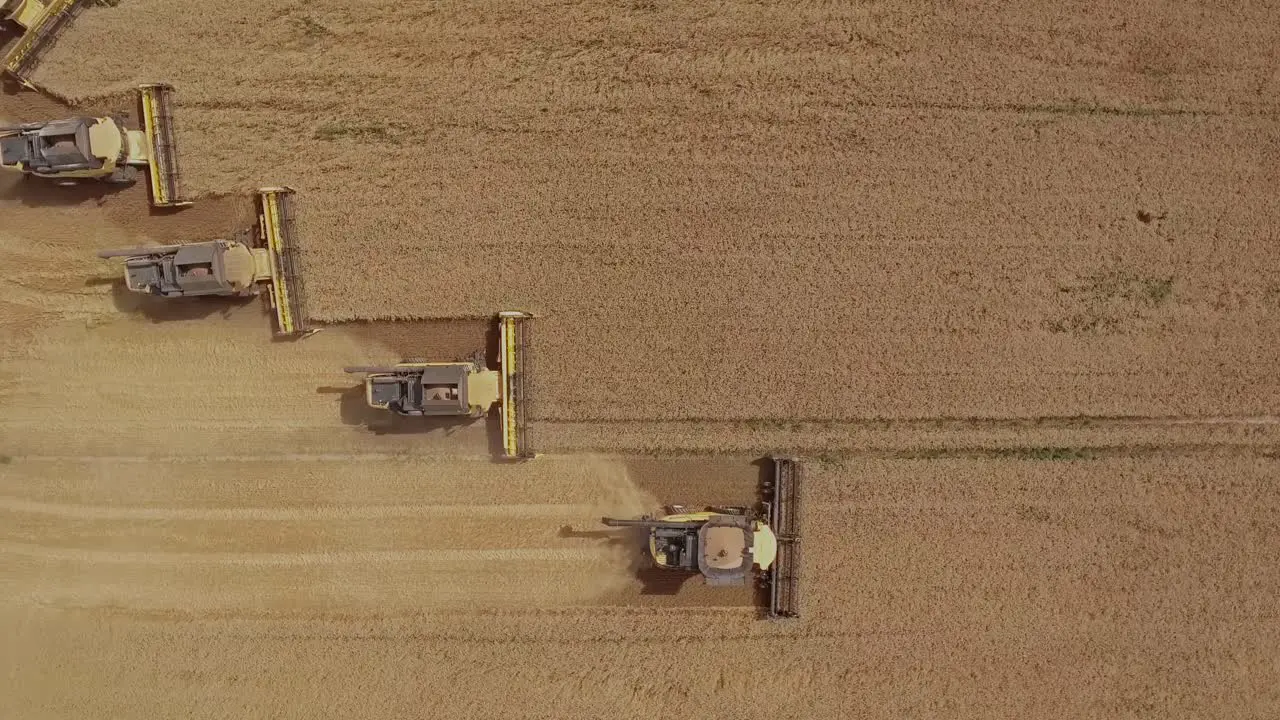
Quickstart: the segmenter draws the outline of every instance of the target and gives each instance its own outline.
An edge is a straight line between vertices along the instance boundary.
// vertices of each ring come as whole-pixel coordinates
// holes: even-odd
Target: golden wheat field
[[[516,307],[540,313],[539,418],[609,420],[1225,414],[1263,413],[1280,399],[1272,357],[1280,295],[1274,237],[1277,134],[1275,27],[1266,2],[1206,11],[1147,3],[975,3],[952,7],[907,3],[654,2],[400,3],[342,1],[182,3],[134,0],[85,13],[43,65],[36,79],[71,97],[90,97],[161,77],[178,87],[185,166],[193,189],[218,193],[282,183],[299,188],[300,227],[312,316],[319,319],[453,317]],[[130,28],[164,28],[139,45]]]
[[[1280,256],[1275,251],[1280,148],[1280,27],[1268,2],[1203,7],[1171,2],[776,2],[772,0],[290,1],[121,0],[87,8],[47,52],[34,76],[47,94],[5,89],[0,123],[132,108],[131,87],[143,81],[173,83],[184,178],[197,204],[180,212],[148,211],[146,189],[63,188],[0,175],[0,718],[651,718],[660,716],[794,718],[1271,718],[1280,713],[1280,417]],[[802,618],[764,621],[758,593],[654,575],[633,535],[601,529],[600,516],[638,516],[667,504],[736,505],[754,498],[766,452],[804,456]],[[255,221],[250,190],[294,186],[309,314],[323,331],[300,342],[275,342],[261,302],[169,302],[130,294],[96,250],[223,237]],[[494,462],[496,421],[403,423],[371,409],[348,366],[420,357],[456,361],[493,347],[493,311],[530,310],[530,438],[541,456],[519,465]]]

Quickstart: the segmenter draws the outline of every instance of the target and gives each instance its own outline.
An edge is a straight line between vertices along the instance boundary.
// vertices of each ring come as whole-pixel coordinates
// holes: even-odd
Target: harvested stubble
[[[679,698],[683,713],[724,718],[744,707],[770,718],[868,718],[939,713],[954,717],[1059,718],[1065,716],[1262,717],[1275,705],[1280,681],[1273,659],[1280,647],[1271,601],[1280,590],[1275,461],[1207,456],[1063,463],[1022,460],[875,461],[813,467],[807,494],[806,620],[789,629],[758,622],[748,608],[569,606],[562,586],[538,583],[539,597],[525,581],[582,577],[570,572],[475,576],[422,552],[373,553],[361,564],[341,554],[387,542],[402,550],[434,541],[397,517],[430,526],[498,513],[509,503],[538,502],[528,485],[505,474],[449,486],[432,478],[450,462],[374,463],[379,471],[345,483],[348,464],[272,464],[277,482],[252,491],[251,468],[225,464],[226,477],[165,469],[139,489],[133,467],[109,459],[87,460],[88,467],[20,459],[1,480],[5,569],[0,618],[14,640],[0,647],[10,670],[0,709],[5,716],[76,715],[79,709],[108,707],[113,717],[262,715],[285,717],[395,717],[430,707],[434,717],[650,717],[655,707]],[[595,498],[601,480],[562,462],[540,480],[560,494],[555,507],[575,514],[569,498]],[[488,603],[506,592],[559,607],[502,609]],[[483,587],[477,602],[439,605],[456,585]],[[522,541],[526,536],[483,532],[452,537],[481,543]],[[262,540],[282,537],[274,565],[255,555]],[[184,563],[173,548],[221,548]],[[36,542],[23,533],[33,522],[43,524]],[[293,540],[290,529],[322,530]]]
[[[537,415],[543,419],[1148,415],[1262,412],[1280,402],[1280,386],[1265,348],[1277,344],[1278,261],[1271,242],[1276,217],[1277,33],[1264,2],[1205,12],[1128,3],[983,3],[943,8],[796,3],[438,3],[422,10],[366,1],[178,3],[139,0],[85,14],[43,65],[38,79],[70,95],[107,92],[161,76],[180,87],[182,143],[192,186],[207,193],[279,182],[297,185],[312,315],[322,319],[459,316],[515,307],[542,312]],[[127,29],[165,27],[140,46]]]

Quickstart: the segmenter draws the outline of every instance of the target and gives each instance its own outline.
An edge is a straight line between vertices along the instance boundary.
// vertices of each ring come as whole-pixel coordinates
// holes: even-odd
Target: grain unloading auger
[[[170,85],[148,84],[138,88],[143,124],[142,130],[127,129],[122,116],[79,117],[5,127],[0,127],[0,169],[23,173],[69,185],[91,180],[120,184],[134,184],[139,166],[148,168],[152,204],[157,207],[169,208],[190,205],[183,195],[174,138],[170,97],[173,90]]]
[[[727,508],[721,507],[692,512],[683,506],[673,506],[661,517],[648,516],[637,519],[602,518],[603,524],[614,527],[636,527],[648,529],[649,552],[655,567],[666,570],[701,574],[709,586],[744,585],[756,571],[767,586],[769,598],[769,617],[775,619],[799,617],[798,586],[800,555],[800,510],[799,503],[802,468],[798,459],[774,455],[771,459],[773,472],[761,489],[763,501],[758,508],[739,507]]]
[[[234,239],[218,239],[188,244],[108,250],[97,253],[100,258],[125,258],[125,279],[128,290],[168,298],[211,296],[255,296],[265,293],[276,316],[276,333],[281,336],[304,337],[316,331],[307,328],[303,306],[303,290],[297,267],[291,188],[263,188],[257,192],[258,226],[238,233]]]
[[[21,35],[3,58],[3,67],[5,72],[27,87],[35,88],[28,77],[43,53],[89,2],[89,0],[0,0],[0,14],[5,22],[21,31]]]
[[[526,345],[530,313],[516,311],[498,313],[499,337],[499,370],[489,369],[482,360],[467,362],[442,362],[404,361],[390,366],[356,366],[344,368],[346,372],[365,374],[366,402],[371,407],[413,417],[485,417],[495,404],[499,405],[503,458],[515,460],[535,457],[526,440],[526,421],[525,378],[527,374]]]

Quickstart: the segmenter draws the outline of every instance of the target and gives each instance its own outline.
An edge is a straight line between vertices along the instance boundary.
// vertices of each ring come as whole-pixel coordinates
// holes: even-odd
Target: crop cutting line
[[[681,418],[595,418],[542,416],[537,419],[539,423],[573,425],[674,425],[707,424],[720,425],[760,425],[767,430],[787,430],[802,425],[812,425],[836,427],[868,427],[880,429],[903,427],[958,427],[963,429],[1025,427],[1067,428],[1097,426],[1149,426],[1218,424],[1269,425],[1280,424],[1280,415],[1215,415],[1193,416],[1125,415],[1075,415],[1069,416],[984,417],[939,416],[935,417],[857,418],[786,417],[756,418],[693,417]]]

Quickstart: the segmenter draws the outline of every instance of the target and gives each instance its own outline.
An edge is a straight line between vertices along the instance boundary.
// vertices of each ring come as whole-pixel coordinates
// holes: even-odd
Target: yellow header
[[[517,366],[516,317],[500,316],[501,390],[501,427],[504,455],[509,458],[519,457],[520,449],[519,445],[518,410],[518,399],[513,396],[512,387],[512,378],[518,370]]]
[[[147,144],[149,171],[149,180],[154,204],[158,206],[165,206],[171,203],[167,186],[162,177],[164,173],[157,155],[157,144],[156,140],[159,124],[159,118],[158,99],[156,93],[157,88],[153,86],[144,86],[140,88],[144,130]]]
[[[281,257],[284,251],[281,227],[283,218],[280,209],[281,188],[260,191],[262,213],[261,218],[263,234],[271,260],[271,285],[279,332],[283,334],[292,334],[297,332],[297,325],[293,316],[289,287],[283,271],[283,264]]]
[[[34,0],[26,0],[20,6],[14,16],[16,22],[25,27],[26,31],[5,58],[4,63],[5,70],[15,77],[26,87],[35,88],[24,75],[30,68],[26,67],[40,45],[50,40],[62,17],[69,14],[81,0],[45,0],[41,2]]]

